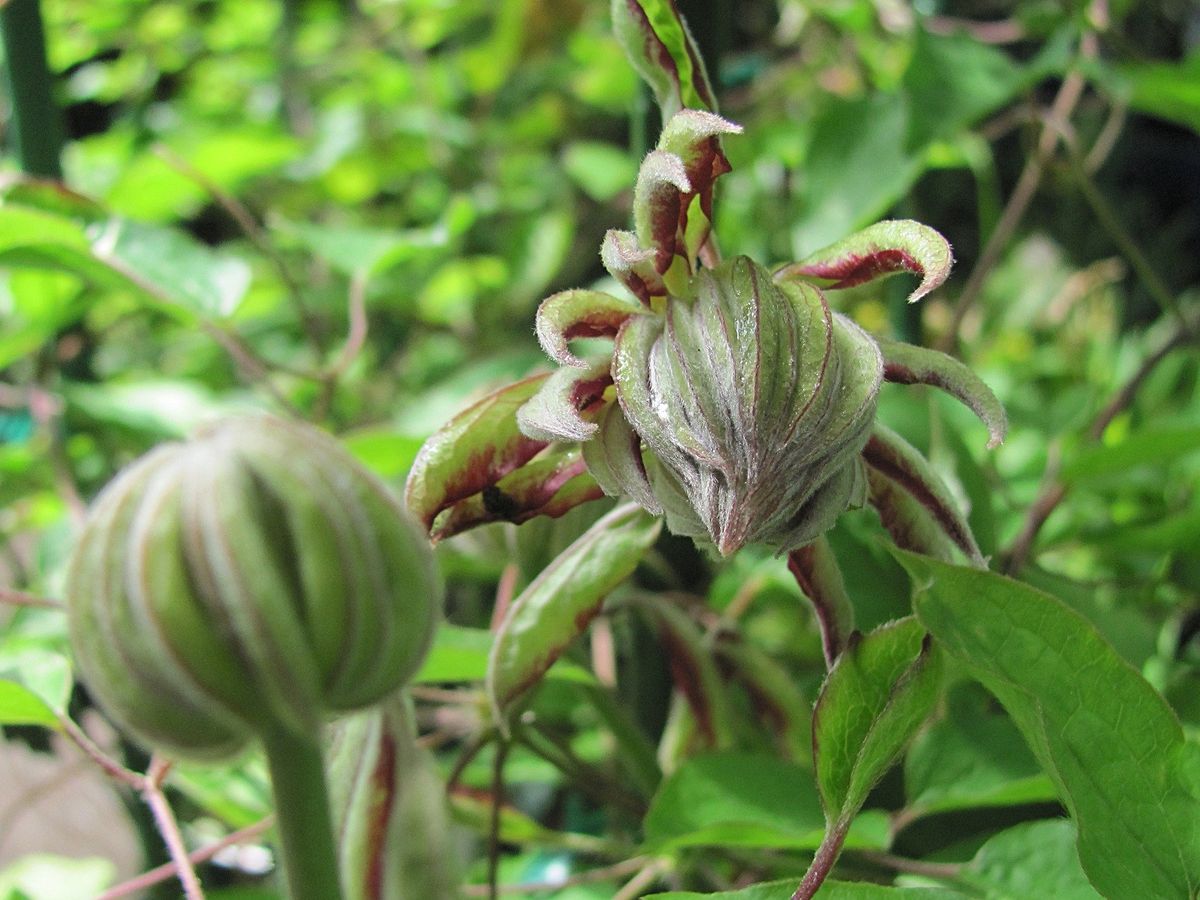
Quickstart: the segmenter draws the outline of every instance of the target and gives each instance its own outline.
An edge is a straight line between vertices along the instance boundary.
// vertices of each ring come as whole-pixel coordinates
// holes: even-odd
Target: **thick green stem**
[[[297,735],[280,727],[262,735],[272,783],[286,881],[290,900],[339,900],[342,896],[321,750],[315,737]]]
[[[3,40],[7,88],[12,109],[11,126],[17,157],[23,170],[32,175],[61,180],[62,176],[60,157],[63,141],[63,129],[59,111],[52,97],[51,78],[46,59],[44,35],[38,0],[11,0],[0,5],[0,34]]]

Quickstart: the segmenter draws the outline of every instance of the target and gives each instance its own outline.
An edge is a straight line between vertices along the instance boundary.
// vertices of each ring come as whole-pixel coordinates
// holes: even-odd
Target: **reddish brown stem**
[[[797,889],[793,894],[791,900],[811,900],[829,875],[840,854],[850,823],[839,821],[827,831],[826,835],[815,855],[813,861]]]

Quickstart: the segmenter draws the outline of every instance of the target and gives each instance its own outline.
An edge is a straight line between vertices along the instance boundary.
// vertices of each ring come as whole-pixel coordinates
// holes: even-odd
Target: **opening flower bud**
[[[93,694],[118,723],[149,745],[186,757],[217,758],[236,751],[252,736],[280,730],[312,734],[326,714],[370,705],[397,689],[414,673],[427,648],[440,604],[440,584],[424,539],[383,486],[332,439],[311,427],[264,416],[222,422],[186,443],[167,444],[151,452],[120,474],[95,503],[72,556],[67,586],[72,642],[80,669]]]
[[[820,289],[804,283],[775,283],[767,271],[743,256],[696,275],[691,297],[667,297],[664,316],[629,317],[616,340],[612,372],[622,412],[652,457],[645,472],[672,531],[709,539],[723,555],[756,541],[785,550],[802,545],[827,530],[848,506],[865,503],[867,483],[859,454],[870,435],[884,364],[877,343],[850,320],[831,311]],[[627,485],[624,492],[635,493],[637,485]]]

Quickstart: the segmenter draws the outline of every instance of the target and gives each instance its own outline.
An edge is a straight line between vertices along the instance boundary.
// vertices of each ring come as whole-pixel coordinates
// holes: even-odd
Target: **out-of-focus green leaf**
[[[908,132],[908,147],[915,149],[936,138],[947,137],[992,112],[1013,97],[1025,85],[1022,72],[1009,55],[964,33],[941,36],[919,29],[913,54],[903,81],[912,103]]]
[[[116,866],[110,860],[95,858],[75,858],[46,854],[23,856],[0,872],[0,897],[4,900],[77,900],[82,897],[98,896],[111,885],[117,874]]]
[[[297,241],[307,250],[347,276],[379,274],[394,266],[448,246],[448,233],[446,228],[439,226],[426,229],[396,230],[373,229],[344,225],[333,226],[309,222],[279,222],[275,226],[280,233]]]
[[[57,728],[59,722],[53,711],[37,694],[15,681],[0,678],[0,725],[38,725],[50,728]]]
[[[1181,457],[1200,450],[1200,427],[1177,426],[1173,427],[1151,427],[1135,432],[1117,444],[1093,447],[1083,450],[1065,464],[1062,473],[1063,480],[1072,483],[1079,483],[1098,478],[1117,475],[1139,466],[1166,465]]]
[[[597,615],[606,596],[633,572],[644,553],[655,541],[662,524],[631,503],[607,514],[555,559],[512,603],[496,635],[488,666],[487,691],[498,720],[504,723],[513,708]]]
[[[865,801],[868,792],[888,770],[932,709],[941,689],[941,659],[920,624],[912,617],[882,627],[865,636],[852,637],[832,668],[819,696],[813,715],[814,751],[817,780],[828,826],[832,832],[844,828]]]
[[[172,766],[169,783],[186,795],[199,806],[232,828],[242,828],[258,822],[272,811],[273,806],[266,766],[261,754],[255,751],[230,765],[217,766],[179,762]]]
[[[63,391],[68,403],[95,420],[159,436],[180,438],[186,436],[199,425],[223,415],[250,412],[255,408],[249,399],[241,400],[235,394],[217,395],[198,382],[161,380],[132,383],[110,383],[100,384],[72,383]]]
[[[637,174],[637,163],[628,154],[611,144],[594,141],[576,141],[563,150],[562,163],[566,172],[590,198],[601,202],[611,200],[623,191],[631,190]]]
[[[1003,703],[1059,791],[1077,826],[1080,862],[1095,888],[1113,897],[1191,897],[1200,886],[1200,795],[1184,776],[1186,767],[1194,764],[1200,750],[1185,741],[1180,723],[1163,698],[1080,617],[1054,598],[1019,583],[988,572],[952,566],[917,555],[895,551],[913,579],[915,612],[934,637]]]
[[[93,235],[92,250],[97,258],[157,298],[208,318],[227,318],[236,311],[250,284],[250,268],[244,261],[212,250],[179,231],[115,218]]]
[[[824,820],[812,774],[800,767],[769,756],[739,753],[704,754],[685,761],[663,782],[644,821],[648,853],[693,846],[729,846],[813,850],[819,845],[824,831]],[[847,847],[885,849],[890,839],[886,816],[875,811],[860,814],[848,834]]]
[[[1187,58],[1178,62],[1149,62],[1126,64],[1119,68],[1119,73],[1132,87],[1130,104],[1134,109],[1178,123],[1200,134],[1200,51],[1194,49]]]
[[[830,99],[812,121],[809,151],[799,176],[800,217],[792,232],[793,254],[798,259],[829,245],[882,216],[913,182],[921,170],[920,159],[906,152],[897,136],[906,133],[909,113],[903,96],[880,95],[861,100]]]

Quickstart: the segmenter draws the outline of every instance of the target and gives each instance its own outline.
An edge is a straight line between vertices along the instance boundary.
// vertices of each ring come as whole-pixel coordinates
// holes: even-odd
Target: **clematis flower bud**
[[[386,490],[329,437],[308,426],[263,417],[232,420],[212,427],[190,442],[163,445],[129,467],[100,495],[72,555],[67,588],[72,643],[84,678],[98,700],[118,723],[148,744],[187,758],[220,758],[269,730],[314,735],[325,714],[369,705],[394,691],[411,676],[425,653],[437,615],[440,586],[424,541]]]
[[[871,433],[884,363],[877,343],[850,320],[831,311],[820,289],[802,282],[776,283],[768,272],[744,256],[697,274],[688,297],[668,296],[664,316],[631,316],[615,339],[612,373],[621,412],[650,454],[638,464],[613,465],[603,448],[615,446],[610,435],[584,446],[590,470],[607,492],[631,494],[661,508],[672,531],[709,540],[725,555],[749,543],[763,543],[784,550],[800,546],[826,531],[848,506],[866,502],[867,481],[859,454]],[[617,416],[606,416],[600,430],[621,429]]]

